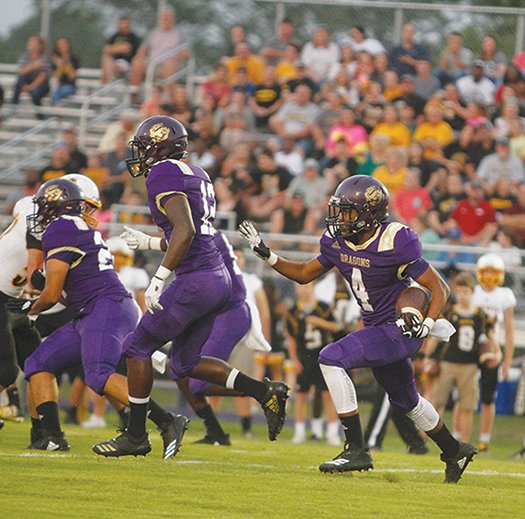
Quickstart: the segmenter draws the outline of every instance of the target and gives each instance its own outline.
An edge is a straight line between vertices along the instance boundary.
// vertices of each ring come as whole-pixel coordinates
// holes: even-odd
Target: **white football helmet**
[[[86,202],[86,210],[84,213],[84,217],[87,222],[88,223],[95,227],[98,225],[98,220],[91,215],[95,212],[94,211],[101,208],[100,195],[99,190],[94,181],[85,175],[78,173],[71,174],[67,174],[61,178],[67,179],[79,185],[80,188],[84,191]]]
[[[503,286],[505,274],[505,265],[502,259],[494,253],[488,253],[483,255],[478,259],[476,267],[476,274],[478,283],[486,290],[492,290],[498,286]]]
[[[33,210],[33,196],[27,196],[18,200],[14,206],[12,213],[13,218],[18,217],[16,216],[21,214],[28,213]]]

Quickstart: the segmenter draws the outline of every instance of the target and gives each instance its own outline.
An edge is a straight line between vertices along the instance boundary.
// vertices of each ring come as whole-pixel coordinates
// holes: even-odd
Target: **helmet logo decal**
[[[364,193],[366,201],[371,205],[369,206],[374,206],[378,204],[383,200],[384,196],[382,190],[376,186],[372,185],[366,189]]]
[[[159,123],[154,125],[150,128],[149,135],[151,139],[157,143],[167,140],[169,135],[169,128],[162,124],[163,123]]]
[[[54,202],[59,200],[63,194],[64,193],[63,189],[59,186],[55,184],[50,186],[45,190],[44,195],[46,202]]]

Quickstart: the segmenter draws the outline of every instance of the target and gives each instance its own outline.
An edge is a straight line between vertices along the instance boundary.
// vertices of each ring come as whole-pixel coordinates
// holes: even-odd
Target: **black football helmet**
[[[152,116],[141,123],[129,144],[132,151],[132,157],[126,160],[128,170],[132,177],[136,177],[148,174],[152,166],[157,162],[170,158],[177,159],[181,159],[187,157],[188,137],[186,129],[180,122],[173,118],[168,116]]]
[[[86,196],[79,185],[70,180],[63,178],[58,178],[46,182],[41,186],[33,199],[34,209],[34,213],[27,216],[27,225],[28,231],[37,235],[43,232],[51,221],[63,215],[76,215],[80,216],[84,213]]]
[[[379,226],[388,216],[389,194],[385,186],[379,181],[369,176],[363,175],[356,175],[342,181],[329,201],[329,215],[325,221],[328,232],[334,238],[353,239],[363,232],[373,230]]]

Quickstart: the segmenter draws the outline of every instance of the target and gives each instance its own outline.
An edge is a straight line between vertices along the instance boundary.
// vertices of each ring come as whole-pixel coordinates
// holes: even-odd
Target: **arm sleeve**
[[[395,248],[397,252],[397,260],[399,265],[398,276],[401,279],[408,276],[414,279],[416,279],[428,269],[429,265],[427,261],[422,258],[422,246],[418,236],[413,230],[408,227],[403,227],[397,234],[395,238]]]
[[[42,244],[41,240],[39,240],[33,235],[28,231],[26,231],[26,248],[28,249],[32,249],[43,250]]]

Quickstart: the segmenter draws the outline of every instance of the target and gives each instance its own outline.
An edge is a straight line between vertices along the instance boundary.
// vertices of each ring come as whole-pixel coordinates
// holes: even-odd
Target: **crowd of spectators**
[[[141,86],[148,63],[171,49],[171,57],[159,65],[153,90],[141,98],[139,88],[134,95],[134,109],[126,111],[106,129],[96,153],[86,157],[77,147],[74,127],[64,131],[64,145],[56,146],[50,162],[39,173],[40,181],[73,171],[83,171],[96,181],[109,205],[117,202],[134,206],[145,202],[143,186],[127,176],[125,162],[129,152],[125,146],[140,119],[157,114],[168,114],[180,120],[190,132],[191,147],[189,160],[204,167],[214,180],[220,211],[235,211],[238,220],[247,217],[257,221],[263,230],[284,233],[319,235],[323,230],[324,209],[329,196],[341,180],[355,174],[371,175],[381,180],[391,192],[391,217],[416,228],[425,241],[487,246],[496,241],[500,229],[514,245],[523,245],[525,212],[520,195],[525,181],[525,73],[518,55],[514,61],[498,49],[498,40],[485,34],[478,49],[467,49],[461,33],[451,32],[435,60],[420,41],[414,23],[403,25],[400,44],[392,47],[368,35],[367,30],[354,24],[343,39],[337,42],[328,26],[316,26],[309,41],[298,40],[292,19],[283,19],[273,37],[257,50],[248,42],[246,27],[233,26],[222,58],[191,96],[184,86],[168,80],[191,51],[170,7],[159,12],[158,25],[141,42],[127,16],[120,17],[116,32],[106,41],[101,60],[102,82],[125,76],[131,85]],[[29,92],[36,105],[49,92],[51,76],[53,104],[74,93],[78,62],[67,38],[57,38],[51,59],[45,57],[43,40],[31,36],[26,52],[20,61],[19,77],[12,98],[15,104],[23,91]],[[454,260],[445,253],[441,259]]]

